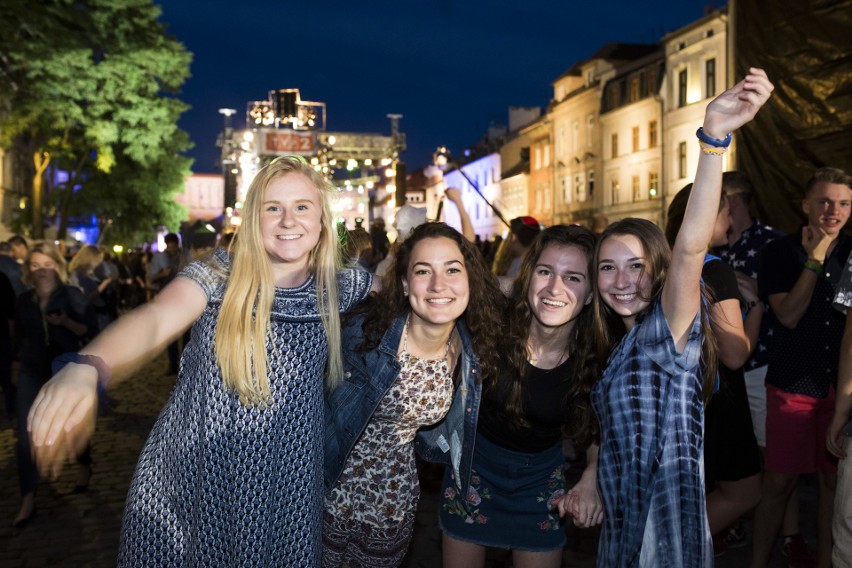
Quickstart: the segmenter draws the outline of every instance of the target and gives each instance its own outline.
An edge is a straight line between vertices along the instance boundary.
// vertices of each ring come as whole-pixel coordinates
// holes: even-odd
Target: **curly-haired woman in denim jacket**
[[[497,336],[500,332],[503,298],[496,280],[473,245],[459,233],[441,222],[418,226],[402,245],[379,294],[371,296],[348,320],[343,329],[344,382],[326,396],[325,481],[327,489],[323,537],[325,566],[399,566],[410,543],[419,493],[414,446],[426,460],[444,462],[455,472],[459,491],[466,495],[483,378],[496,373]]]

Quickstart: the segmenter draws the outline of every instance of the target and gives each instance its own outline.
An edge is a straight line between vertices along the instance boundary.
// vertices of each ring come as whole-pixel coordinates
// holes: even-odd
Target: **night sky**
[[[649,1],[606,0],[584,3],[566,0],[464,0],[375,1],[356,7],[354,2],[305,2],[237,0],[163,0],[161,22],[195,56],[180,98],[192,107],[179,121],[196,145],[192,152],[194,172],[217,172],[216,138],[224,123],[218,108],[234,108],[233,127],[243,128],[247,101],[265,100],[270,89],[300,88],[302,99],[327,103],[327,130],[390,134],[388,113],[404,114],[399,127],[406,134],[408,149],[401,155],[411,169],[427,165],[436,146],[447,145],[454,153],[478,141],[491,123],[506,124],[509,105],[545,107],[552,95],[552,81],[578,61],[588,57],[606,42],[655,43],[665,34],[702,17],[707,0]]]

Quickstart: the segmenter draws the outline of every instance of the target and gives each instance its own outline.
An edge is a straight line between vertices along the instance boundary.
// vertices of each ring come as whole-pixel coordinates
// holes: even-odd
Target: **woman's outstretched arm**
[[[121,317],[96,337],[81,353],[99,357],[111,371],[111,381],[120,380],[135,368],[148,360],[183,333],[202,314],[207,302],[206,296],[199,286],[188,279],[177,278],[160,292],[152,301]],[[97,401],[98,372],[94,367],[84,364],[69,363],[41,389],[28,416],[28,426],[37,463],[43,472],[58,473],[63,463],[87,443],[92,431]]]
[[[700,277],[706,251],[710,241],[721,198],[722,153],[710,153],[702,149],[693,186],[684,216],[683,223],[673,246],[671,263],[662,295],[662,308],[679,352],[685,346],[688,333],[698,309],[700,300]],[[750,121],[769,98],[774,88],[762,69],[752,68],[744,79],[712,101],[707,108],[702,128],[705,135],[718,140],[724,139],[730,133]]]

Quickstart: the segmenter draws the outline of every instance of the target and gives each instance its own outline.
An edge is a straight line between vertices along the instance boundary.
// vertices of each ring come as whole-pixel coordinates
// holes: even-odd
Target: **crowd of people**
[[[830,566],[834,531],[834,566],[849,566],[852,525],[848,503],[833,509],[834,497],[852,492],[845,459],[837,487],[837,458],[850,449],[844,437],[852,404],[852,317],[841,314],[852,302],[852,242],[841,232],[850,214],[852,178],[838,169],[819,169],[804,190],[803,208],[808,221],[800,234],[784,236],[753,220],[747,206],[754,191],[742,174],[722,174],[722,158],[735,130],[752,119],[774,89],[762,70],[752,68],[745,79],[710,103],[698,135],[701,150],[694,182],[671,202],[666,230],[639,218],[588,228],[560,225],[543,229],[532,216],[517,217],[499,246],[478,240],[457,190],[448,189],[445,199],[459,209],[462,231],[425,219],[425,211],[405,205],[395,217],[396,240],[390,243],[382,220],[348,231],[334,225],[331,204],[334,189],[301,158],[279,158],[259,171],[247,192],[241,228],[233,241],[190,263],[182,262],[176,237],[149,262],[143,283],[158,293],[115,321],[105,296],[112,279],[142,285],[133,269],[97,272],[106,263],[96,247],[81,248],[66,274],[64,259],[49,245],[37,244],[24,253],[22,291],[2,307],[17,323],[4,351],[18,362],[19,464],[23,505],[15,521],[20,527],[33,516],[38,471],[53,472],[71,457],[79,463],[83,490],[91,472],[90,434],[99,396],[167,347],[177,383],[143,450],[127,497],[118,563],[122,566],[400,566],[410,544],[419,494],[417,459],[445,465],[439,515],[445,566],[484,566],[487,547],[510,549],[515,566],[561,566],[566,521],[583,528],[601,525],[598,566],[712,566],[714,556],[745,538],[740,519],[754,509],[754,566],[765,566],[780,532],[791,566],[810,560],[798,527],[795,487],[798,474],[820,472],[818,566]],[[585,454],[585,468],[576,484],[566,485],[564,438]],[[189,334],[180,360],[176,341]]]

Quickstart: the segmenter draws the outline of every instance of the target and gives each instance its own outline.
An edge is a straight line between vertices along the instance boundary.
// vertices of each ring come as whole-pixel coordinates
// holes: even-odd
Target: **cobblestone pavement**
[[[114,567],[126,491],[141,448],[156,417],[168,397],[175,378],[167,374],[167,359],[162,356],[146,366],[132,379],[119,384],[111,393],[115,408],[100,416],[92,443],[94,470],[89,491],[83,494],[71,494],[77,472],[75,467],[67,468],[56,481],[42,480],[36,500],[38,514],[25,528],[15,529],[10,526],[19,506],[19,498],[14,450],[15,434],[7,422],[0,422],[0,567]],[[422,495],[412,547],[404,565],[409,568],[435,568],[441,565],[440,533],[437,524],[440,472],[432,468],[424,474]],[[570,526],[567,545],[563,557],[563,566],[580,567],[594,566],[597,531],[579,531]],[[813,482],[803,485],[802,523],[808,543],[815,544],[814,530],[815,502]],[[750,546],[729,551],[717,560],[717,567],[738,568],[748,566]],[[488,568],[507,568],[511,566],[511,557],[503,551],[491,550],[488,555]],[[784,566],[779,553],[773,566]]]

